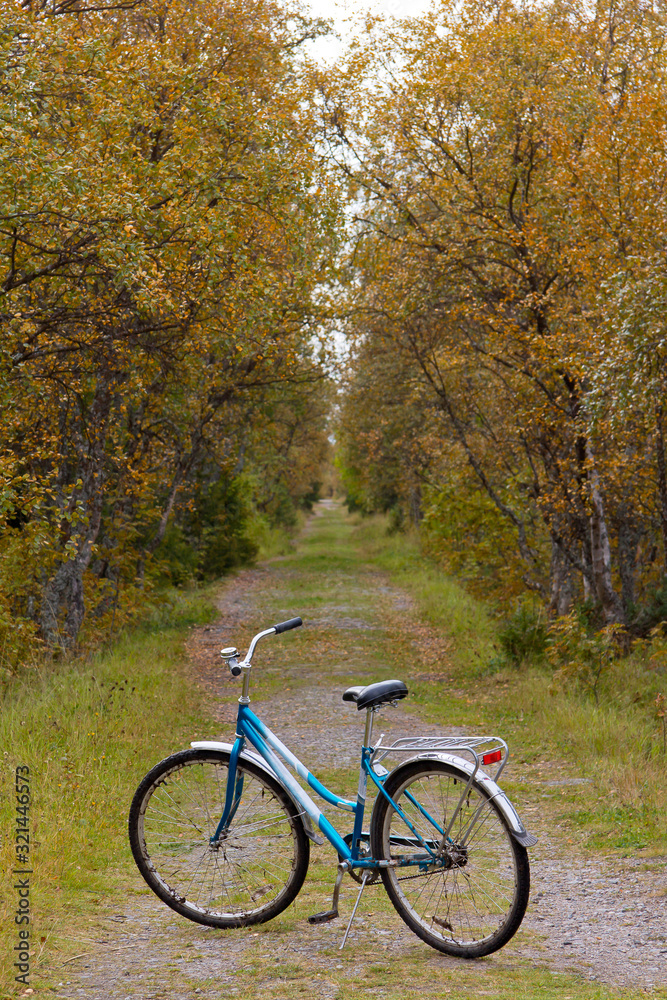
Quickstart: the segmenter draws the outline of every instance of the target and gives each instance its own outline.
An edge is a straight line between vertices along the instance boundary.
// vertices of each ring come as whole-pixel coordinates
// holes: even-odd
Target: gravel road
[[[521,811],[527,828],[539,836],[538,846],[531,850],[531,902],[520,933],[495,958],[498,969],[528,962],[617,988],[634,987],[655,995],[667,996],[667,869],[664,858],[643,859],[594,856],[570,844],[554,822],[548,806],[553,793],[577,780],[555,763],[547,775],[531,778]],[[147,892],[129,897],[121,913],[100,915],[84,955],[66,965],[57,997],[102,1000],[166,998],[174,1000],[241,995],[233,971],[254,939],[246,932],[227,932],[229,945],[221,949],[215,933],[175,917]],[[350,675],[349,656],[335,656],[325,679],[318,663],[301,663],[296,687],[287,682],[261,706],[262,717],[279,734],[289,732],[289,742],[305,762],[317,759],[321,767],[355,767],[363,724],[354,707],[339,700],[342,690],[356,679]],[[244,571],[221,589],[218,623],[194,631],[188,647],[193,680],[204,687],[218,720],[221,736],[229,740],[237,690],[220,671],[218,653],[220,646],[242,641],[267,619],[267,608],[274,607],[292,569],[279,560],[258,569]],[[321,957],[340,936],[339,921],[312,928],[303,920],[294,930],[273,936],[263,931],[262,944],[275,956],[302,955],[320,966],[321,997],[338,996],[334,986],[327,985],[327,969],[342,969],[335,959]],[[320,603],[308,621],[336,651],[353,649],[361,636],[372,641],[378,619],[353,612],[354,599]],[[390,933],[362,916],[353,932],[374,946],[392,950],[413,947],[415,939],[396,916]],[[411,601],[375,573],[373,585],[385,612],[403,615]],[[380,728],[393,737],[414,731],[415,714],[401,707],[383,712]],[[427,645],[445,641],[423,629],[420,634]],[[266,660],[280,647],[266,645]],[[363,667],[357,668],[356,681],[364,682]],[[428,735],[434,728],[420,724],[420,731]]]

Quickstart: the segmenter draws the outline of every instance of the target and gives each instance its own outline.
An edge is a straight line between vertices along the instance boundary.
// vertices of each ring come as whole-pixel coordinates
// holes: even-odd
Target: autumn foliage
[[[131,607],[170,551],[178,563],[179,540],[197,552],[192,573],[212,576],[250,554],[241,529],[250,509],[288,520],[300,500],[311,492],[327,447],[322,340],[326,303],[319,289],[335,252],[338,206],[333,186],[322,177],[312,140],[314,105],[305,73],[299,71],[302,43],[322,28],[269,0],[217,2],[20,3],[0,2],[0,561],[0,656],[20,653],[21,637],[67,648],[76,642],[85,617],[90,628]]]
[[[430,545],[488,593],[509,597],[530,591],[540,596],[553,615],[565,615],[575,602],[585,602],[602,624],[624,624],[644,631],[664,615],[667,562],[667,479],[665,469],[665,230],[667,67],[664,50],[667,17],[661,8],[645,0],[592,2],[442,1],[426,17],[395,26],[371,25],[343,68],[321,85],[331,151],[354,199],[355,231],[348,267],[348,328],[354,345],[340,419],[343,473],[358,504],[372,510],[397,504],[407,515],[417,488]],[[382,374],[369,380],[372,365]]]
[[[338,408],[338,459],[351,505],[419,523],[431,550],[481,591],[507,602],[531,592],[557,618],[582,605],[598,625],[646,633],[667,616],[667,352],[665,348],[666,14],[649,1],[438,0],[424,17],[399,23],[372,19],[338,67],[316,71],[302,52],[324,26],[272,0],[202,4],[173,0],[0,2],[0,448],[0,657],[39,637],[50,646],[73,647],[82,630],[120,619],[158,577],[212,577],[251,556],[253,517],[284,523],[314,496],[328,452],[328,353],[335,318],[349,336],[350,357]],[[349,243],[342,248],[342,203],[346,202]]]

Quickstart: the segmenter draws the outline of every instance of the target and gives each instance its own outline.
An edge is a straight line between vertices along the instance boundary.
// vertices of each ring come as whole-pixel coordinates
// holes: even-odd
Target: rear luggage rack
[[[420,754],[440,752],[456,755],[466,755],[474,765],[473,777],[481,765],[499,764],[492,780],[497,781],[509,757],[508,747],[504,740],[494,736],[448,737],[441,736],[403,737],[388,745],[382,743],[383,735],[375,747],[371,758],[373,764],[378,763],[391,754],[400,753],[416,753]]]

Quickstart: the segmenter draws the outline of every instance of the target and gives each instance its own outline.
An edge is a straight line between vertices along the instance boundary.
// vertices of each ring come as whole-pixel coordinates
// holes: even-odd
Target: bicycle
[[[255,634],[244,659],[233,646],[220,651],[233,676],[243,675],[234,744],[202,740],[156,764],[139,784],[130,808],[129,833],[133,856],[144,879],[157,896],[178,913],[198,923],[222,929],[259,924],[276,916],[294,900],[306,879],[311,842],[331,844],[339,859],[331,909],[308,918],[314,925],[337,918],[340,885],[348,872],[361,886],[340,947],[344,946],[365,886],[381,878],[394,907],[408,926],[431,947],[451,955],[475,959],[504,946],[520,926],[529,898],[530,875],[527,848],[536,843],[497,782],[509,756],[506,742],[496,737],[407,737],[388,745],[371,742],[375,714],[386,704],[395,704],[409,693],[405,683],[393,679],[347,689],[342,698],[367,712],[356,800],[342,798],[322,784],[249,707],[250,663],[260,639],[298,627],[303,621],[296,617]],[[342,837],[286,765],[325,802],[351,814],[352,830]],[[363,825],[368,779],[378,788],[368,831]],[[380,762],[390,755],[414,753],[389,772]],[[480,765],[499,764],[492,779]]]

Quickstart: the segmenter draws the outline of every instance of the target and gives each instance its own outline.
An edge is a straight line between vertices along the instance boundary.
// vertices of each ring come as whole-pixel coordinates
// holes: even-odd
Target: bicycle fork
[[[238,808],[243,793],[243,772],[237,766],[240,754],[245,744],[245,738],[237,735],[230,754],[225,801],[223,812],[214,834],[210,839],[211,846],[215,847],[219,844],[220,838],[228,829]]]

